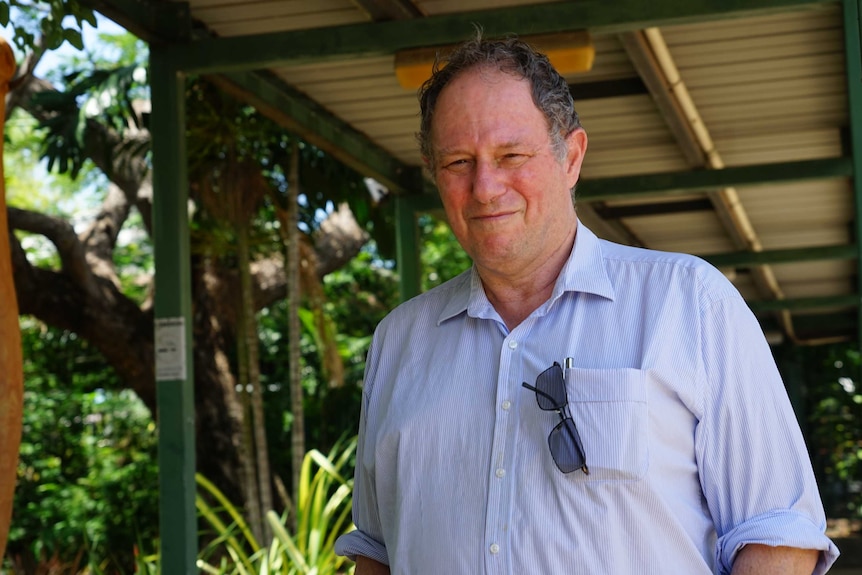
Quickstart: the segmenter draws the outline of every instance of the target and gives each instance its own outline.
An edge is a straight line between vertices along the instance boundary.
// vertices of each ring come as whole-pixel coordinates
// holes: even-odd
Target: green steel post
[[[396,253],[399,275],[400,295],[403,302],[420,293],[420,254],[418,238],[418,225],[416,219],[416,211],[413,203],[409,197],[404,195],[399,195],[395,197],[396,227]]]
[[[848,107],[850,120],[852,156],[854,170],[853,183],[855,202],[855,231],[857,244],[862,238],[862,44],[860,44],[860,0],[843,0],[844,15],[845,52],[848,88]],[[857,333],[857,344],[862,350],[862,306],[860,306]],[[862,249],[857,260],[857,276],[862,278]],[[857,281],[857,290],[862,290],[862,281]],[[862,292],[859,293],[860,299],[862,301]]]
[[[150,45],[150,74],[152,105],[151,127],[153,156],[153,190],[155,269],[155,335],[159,437],[159,464],[161,572],[167,574],[197,574],[196,561],[198,549],[195,500],[195,458],[190,253],[187,164],[185,136],[185,77],[166,56],[161,46]]]

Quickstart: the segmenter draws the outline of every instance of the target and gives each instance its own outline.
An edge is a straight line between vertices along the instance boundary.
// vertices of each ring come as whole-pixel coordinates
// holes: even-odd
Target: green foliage
[[[6,124],[4,153],[7,200],[11,206],[41,212],[49,215],[68,218],[83,211],[95,209],[97,203],[94,199],[94,194],[88,192],[85,186],[94,184],[98,181],[91,167],[85,168],[79,181],[74,182],[66,175],[47,172],[41,158],[43,135],[38,128],[38,122],[21,109],[17,107]]]
[[[137,114],[133,103],[136,96],[145,93],[146,70],[136,62],[123,66],[86,72],[76,71],[66,76],[67,90],[62,92],[46,91],[34,95],[34,102],[50,113],[41,125],[45,132],[43,143],[43,156],[47,161],[47,168],[49,172],[56,166],[59,173],[69,173],[73,179],[77,177],[88,158],[84,137],[90,120],[96,121],[122,134],[130,126],[142,128],[142,118]],[[137,148],[127,151],[134,156],[146,155],[149,148],[149,138],[143,138],[129,143]]]
[[[157,521],[156,491],[157,480],[155,427],[148,411],[131,391],[115,391],[119,383],[108,365],[82,340],[69,333],[45,327],[25,319],[22,332],[25,355],[24,423],[12,524],[7,555],[17,566],[33,565],[46,560],[66,565],[76,565],[85,549],[91,562],[130,569],[131,552],[139,535],[149,539],[155,536]]]
[[[356,438],[346,442],[338,442],[327,456],[317,450],[308,451],[303,461],[298,501],[292,519],[296,526],[295,531],[286,527],[287,515],[280,516],[273,511],[267,512],[267,521],[273,533],[272,539],[268,545],[263,545],[255,539],[240,513],[215,486],[198,475],[199,493],[196,504],[211,541],[199,556],[198,567],[202,572],[220,575],[272,574],[277,575],[332,575],[345,572],[347,559],[335,555],[334,544],[338,536],[353,528],[349,518],[351,506],[352,480],[350,472],[354,463]]]
[[[426,291],[456,276],[471,266],[471,260],[458,243],[448,225],[443,221],[426,214],[419,218],[420,240],[422,244],[421,261],[423,273],[422,278],[422,290]]]
[[[372,242],[365,246],[357,256],[344,267],[329,274],[324,279],[324,289],[327,299],[326,312],[339,327],[339,334],[353,338],[362,338],[370,336],[381,319],[399,303],[399,297],[397,277],[393,272],[394,262],[382,259],[378,253],[376,244]],[[347,379],[358,383],[361,378],[361,371],[356,379]],[[351,345],[346,343],[344,349],[348,350]],[[365,355],[360,355],[363,362]]]
[[[49,50],[58,49],[65,41],[79,49],[83,49],[82,28],[85,22],[95,27],[96,21],[94,11],[77,0],[1,0],[0,5],[0,26],[12,25],[14,45],[24,52],[35,49],[38,38],[42,38],[45,48]]]
[[[309,322],[303,323],[300,344],[302,362],[301,373],[304,396],[306,444],[327,451],[343,434],[357,430],[365,358],[374,328],[384,315],[398,303],[397,279],[391,271],[391,263],[377,258],[373,242],[343,268],[324,277],[325,314],[335,331],[335,339],[344,367],[344,386],[330,387],[322,371],[323,340],[316,336]],[[287,347],[287,303],[282,301],[258,313],[260,344],[261,376],[266,407],[268,444],[281,447],[270,452],[273,472],[284,478],[290,478],[290,431],[293,420],[288,386],[289,374]]]
[[[152,295],[150,288],[150,279],[155,267],[153,244],[149,236],[146,232],[139,212],[135,211],[131,213],[127,220],[113,252],[113,259],[121,284],[121,289],[123,293],[134,301],[140,304]]]
[[[809,398],[808,441],[827,513],[831,517],[862,517],[862,387],[860,383],[860,372],[862,365],[858,349],[850,345],[838,345],[806,351],[813,368],[809,368]]]

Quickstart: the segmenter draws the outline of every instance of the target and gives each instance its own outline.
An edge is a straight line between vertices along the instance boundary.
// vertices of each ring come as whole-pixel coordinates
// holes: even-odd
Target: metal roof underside
[[[519,0],[197,0],[182,2],[147,0],[92,0],[90,4],[125,27],[167,51],[180,70],[213,75],[225,89],[246,99],[286,127],[425,209],[436,205],[431,184],[421,176],[421,163],[414,137],[419,121],[415,92],[400,88],[394,73],[394,54],[401,49],[452,43],[470,36],[475,22],[483,25],[486,35],[539,33],[589,29],[597,52],[591,72],[567,76],[590,143],[577,199],[580,217],[602,237],[656,249],[693,253],[710,259],[728,275],[760,317],[766,331],[801,344],[857,338],[859,328],[858,209],[852,176],[854,169],[848,88],[860,73],[846,64],[845,3],[796,0],[606,1],[538,2]]]

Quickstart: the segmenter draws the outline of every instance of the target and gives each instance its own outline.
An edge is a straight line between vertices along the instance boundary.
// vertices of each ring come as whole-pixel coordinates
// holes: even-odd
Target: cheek
[[[469,200],[470,192],[469,186],[464,178],[455,177],[451,175],[440,176],[435,182],[443,205],[449,217],[458,217],[459,213],[465,206]]]
[[[528,211],[542,218],[550,221],[567,218],[570,210],[574,210],[569,189],[565,187],[568,180],[559,178],[557,174],[553,172],[550,166],[546,172],[533,172],[518,180],[516,188],[526,203]]]

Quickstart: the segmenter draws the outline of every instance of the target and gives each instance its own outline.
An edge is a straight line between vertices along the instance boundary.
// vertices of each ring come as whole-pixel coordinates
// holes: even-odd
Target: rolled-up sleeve
[[[818,549],[820,553],[814,575],[821,575],[826,572],[838,556],[838,549],[831,540],[824,535],[823,525],[812,522],[810,518],[793,511],[775,511],[751,519],[732,529],[718,539],[716,550],[716,564],[720,566],[720,574],[730,573],[735,557],[745,545],[754,543],[772,546],[782,546],[806,549]]]
[[[729,574],[737,553],[748,543],[821,550],[815,575],[825,573],[838,556],[838,549],[825,534],[826,520],[806,446],[780,376],[759,324],[741,298],[730,297],[706,304],[701,313],[703,406],[696,433],[696,450],[703,491],[717,531],[716,562],[719,574]]]

